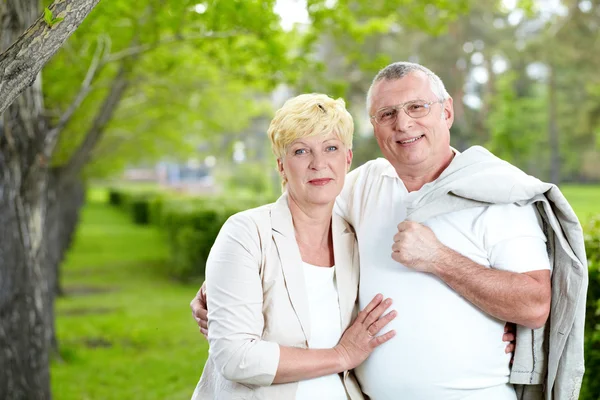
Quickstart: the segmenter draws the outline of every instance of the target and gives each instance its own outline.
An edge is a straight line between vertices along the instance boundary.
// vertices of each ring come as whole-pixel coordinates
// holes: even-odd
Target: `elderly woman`
[[[392,300],[376,296],[351,324],[356,300],[359,270],[356,240],[352,228],[332,211],[336,197],[342,189],[352,158],[353,121],[341,99],[334,100],[323,94],[304,94],[288,100],[276,113],[268,131],[285,191],[275,203],[242,212],[231,217],[223,226],[211,250],[206,267],[206,289],[208,296],[208,337],[210,344],[209,357],[193,396],[193,400],[206,399],[319,399],[340,400],[363,398],[350,370],[365,360],[374,349],[395,336],[393,331],[376,336],[383,327],[396,316],[395,310],[384,315]]]

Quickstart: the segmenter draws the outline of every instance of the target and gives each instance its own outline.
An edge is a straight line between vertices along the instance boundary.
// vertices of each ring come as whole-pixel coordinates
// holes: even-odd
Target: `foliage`
[[[64,48],[44,70],[44,94],[53,121],[57,119],[75,98],[96,56],[101,60],[88,94],[61,136],[57,153],[53,160],[56,165],[65,163],[83,141],[104,101],[119,68],[126,65],[129,88],[108,125],[106,134],[93,153],[93,166],[87,169],[87,176],[99,177],[115,174],[128,164],[153,161],[165,156],[182,157],[193,154],[202,139],[219,143],[219,133],[234,134],[247,127],[252,118],[269,110],[260,97],[284,77],[290,64],[284,32],[278,23],[279,18],[272,10],[274,1],[250,0],[230,1],[214,0],[200,4],[190,0],[164,2],[158,10],[155,1],[145,0],[140,3],[103,2],[75,33]]]
[[[545,137],[539,135],[539,128],[547,123],[545,112],[547,108],[546,94],[540,86],[530,85],[532,93],[518,94],[516,86],[518,75],[513,72],[507,72],[498,78],[495,93],[490,100],[490,110],[487,121],[490,138],[486,147],[496,155],[505,160],[524,169],[528,172],[538,176],[545,175],[547,171],[539,171],[540,163],[535,161],[543,157],[543,149],[548,145]]]
[[[589,282],[587,302],[585,329],[585,345],[586,371],[582,388],[580,399],[585,400],[597,400],[600,396],[600,214],[590,220],[585,228],[586,250],[589,263]]]

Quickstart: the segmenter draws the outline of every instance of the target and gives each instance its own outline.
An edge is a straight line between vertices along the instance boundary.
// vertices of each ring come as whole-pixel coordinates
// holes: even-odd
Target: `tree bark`
[[[18,33],[18,37],[12,37],[14,44],[7,48],[3,47],[0,56],[0,115],[4,112],[11,103],[28,87],[32,85],[42,68],[99,2],[101,0],[57,0],[49,7],[55,18],[63,18],[65,19],[51,26],[42,18],[32,20],[27,24],[22,24],[22,20],[13,21],[15,25],[20,25],[23,29]],[[37,3],[30,0],[25,0],[18,2],[7,0],[9,8],[13,2],[16,18],[34,8],[37,15],[40,11]]]
[[[85,201],[85,185],[80,179],[59,188],[58,184],[61,168],[55,168],[50,171],[47,192],[47,208],[45,226],[45,233],[46,255],[43,269],[47,271],[47,282],[48,288],[46,304],[48,305],[46,314],[47,320],[47,332],[51,355],[59,357],[58,339],[56,333],[54,306],[56,297],[63,293],[60,283],[60,267],[65,255],[71,244],[78,224],[80,211]]]
[[[0,366],[0,398],[8,400],[35,399],[50,399],[47,344],[44,315],[44,300],[48,289],[41,263],[44,256],[43,229],[45,202],[46,169],[44,160],[37,155],[41,152],[40,138],[45,129],[41,83],[39,79],[22,93],[0,118],[0,225],[2,229],[0,236]],[[0,51],[4,51],[35,19],[39,11],[37,0],[9,0],[0,4],[0,25],[2,32]]]
[[[549,64],[548,91],[549,91],[548,116],[548,129],[550,149],[550,181],[553,183],[558,185],[560,182],[560,173],[561,165],[559,135],[557,117],[556,81],[556,74],[555,67],[551,64]]]

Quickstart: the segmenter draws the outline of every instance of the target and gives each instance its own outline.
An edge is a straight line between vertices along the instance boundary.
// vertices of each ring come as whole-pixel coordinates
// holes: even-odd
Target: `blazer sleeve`
[[[221,229],[210,252],[206,266],[206,281],[208,308],[208,337],[210,345],[210,355],[219,371],[226,379],[240,383],[263,386],[272,385],[279,362],[280,351],[278,343],[261,340],[264,326],[262,281],[260,277],[261,253],[261,240],[270,240],[270,238],[260,238],[258,228],[251,218],[244,214],[236,214],[228,219]]]

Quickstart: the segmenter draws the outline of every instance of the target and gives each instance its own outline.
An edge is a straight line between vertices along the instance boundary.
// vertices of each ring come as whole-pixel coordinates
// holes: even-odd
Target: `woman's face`
[[[289,146],[283,158],[278,160],[279,171],[287,180],[287,189],[289,194],[297,203],[321,205],[333,203],[343,188],[345,177],[352,160],[352,150],[346,148],[336,134],[331,133],[326,135],[320,135],[297,139]]]

